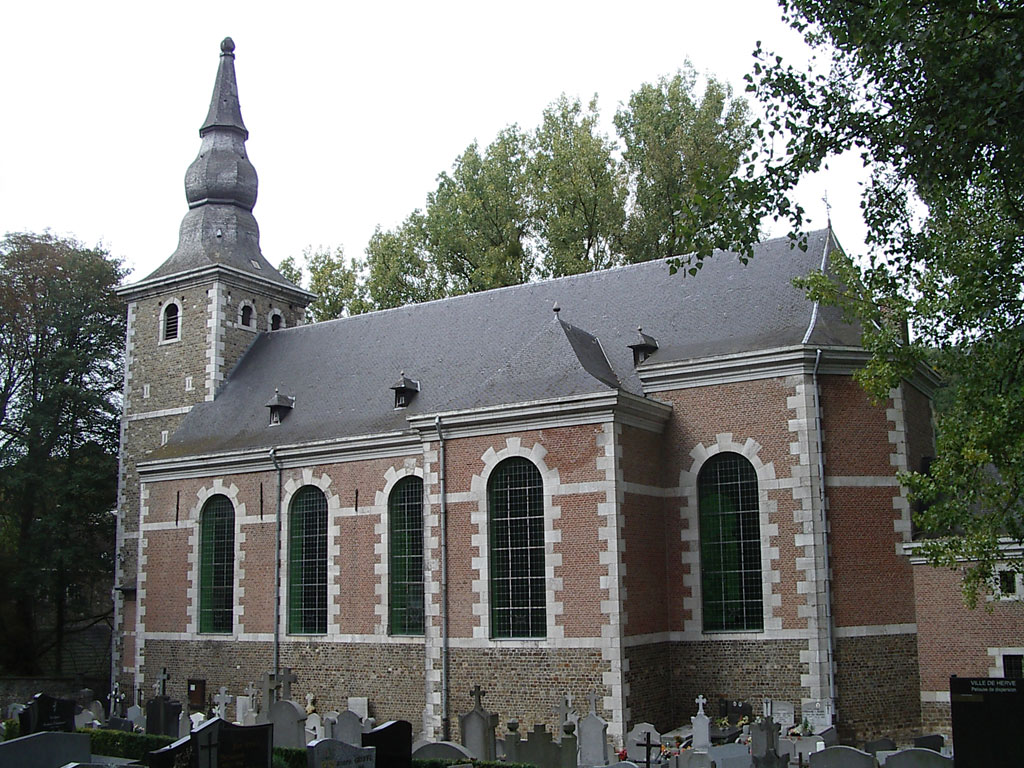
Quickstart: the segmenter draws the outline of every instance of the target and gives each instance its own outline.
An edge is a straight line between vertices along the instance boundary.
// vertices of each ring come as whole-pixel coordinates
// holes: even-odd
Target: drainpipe
[[[275,557],[274,623],[273,648],[273,664],[275,680],[280,673],[280,637],[281,601],[280,597],[281,575],[281,543],[282,529],[281,525],[282,477],[282,468],[275,448],[270,448],[269,455],[277,474],[276,532]]]
[[[833,708],[833,719],[836,714],[836,687],[833,667],[835,647],[831,604],[830,565],[830,553],[826,504],[821,395],[818,373],[823,350],[817,348],[812,376],[815,398],[819,491],[823,537],[823,566],[825,581],[824,587],[827,617],[826,627],[828,647],[828,671],[829,693]]]
[[[447,525],[445,441],[443,436],[441,418],[436,416],[435,423],[439,444],[439,472],[440,518],[441,576],[441,613],[442,669],[441,692],[443,741],[451,740],[451,726],[449,710],[449,629],[448,582]]]

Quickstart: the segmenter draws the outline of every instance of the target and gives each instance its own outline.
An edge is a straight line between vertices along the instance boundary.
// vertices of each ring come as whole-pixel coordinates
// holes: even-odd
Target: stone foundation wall
[[[625,680],[629,691],[626,701],[629,714],[626,726],[626,733],[639,722],[649,722],[662,733],[673,729],[682,723],[674,719],[673,706],[671,664],[671,646],[668,642],[648,645],[627,647],[625,651],[626,663]]]
[[[951,706],[949,702],[920,702],[921,714],[921,729],[923,733],[941,733],[946,737],[947,743],[951,743]]]
[[[916,634],[901,635],[836,638],[835,649],[838,726],[840,737],[845,740],[864,741],[886,736],[900,741],[899,736],[917,734],[920,727],[920,701]]]
[[[801,675],[806,673],[806,665],[800,661],[800,653],[807,650],[807,640],[726,640],[672,643],[671,648],[671,676],[673,688],[673,719],[678,725],[688,721],[696,712],[695,698],[702,693],[710,703],[706,711],[713,717],[717,716],[719,698],[745,700],[753,705],[755,714],[761,714],[761,699],[770,698],[793,702],[800,717],[800,701],[809,694],[801,684]]]

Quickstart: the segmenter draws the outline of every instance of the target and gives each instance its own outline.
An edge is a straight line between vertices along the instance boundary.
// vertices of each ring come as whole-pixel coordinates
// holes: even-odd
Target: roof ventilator
[[[420,390],[420,385],[419,381],[407,378],[403,370],[398,382],[390,388],[395,392],[395,409],[403,408],[407,407],[413,398]]]
[[[266,404],[270,411],[269,426],[279,425],[286,414],[294,408],[295,398],[286,396],[280,394],[276,387],[274,395]]]
[[[637,336],[638,340],[634,343],[629,345],[633,352],[634,367],[638,366],[653,354],[659,347],[657,341],[652,337],[643,333],[642,328],[637,327]]]

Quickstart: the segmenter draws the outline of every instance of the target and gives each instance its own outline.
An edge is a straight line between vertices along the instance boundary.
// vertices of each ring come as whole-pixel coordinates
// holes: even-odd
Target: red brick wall
[[[666,604],[674,598],[665,599],[668,592],[666,562],[666,536],[665,513],[660,499],[626,493],[622,508],[625,523],[624,532],[625,546],[622,559],[625,566],[624,584],[626,591],[625,610],[627,617],[624,635],[640,635],[668,630]]]
[[[843,476],[858,475],[878,476],[895,474],[895,469],[890,462],[891,446],[888,440],[888,432],[895,426],[887,419],[886,408],[892,407],[891,401],[881,405],[873,403],[864,389],[849,376],[821,375],[819,379],[823,412],[823,437],[826,474]]]
[[[566,637],[601,637],[601,626],[608,624],[606,616],[601,613],[601,602],[609,598],[609,591],[601,587],[601,577],[607,575],[608,567],[600,562],[600,553],[607,550],[607,542],[598,540],[599,519],[597,515],[597,505],[605,500],[605,494],[575,494],[555,497],[553,503],[561,508],[561,517],[555,521],[555,528],[561,531],[561,543],[555,545],[554,552],[562,554],[562,565],[554,568],[555,576],[563,579],[563,588],[558,597],[563,605],[562,615],[556,618],[556,623],[562,626]]]
[[[190,583],[188,576],[189,528],[182,527],[177,529],[143,532],[148,541],[148,546],[144,551],[146,557],[145,576],[145,594],[140,602],[145,611],[144,620],[146,632],[182,632],[186,630],[189,618],[190,601],[187,597],[186,590]]]

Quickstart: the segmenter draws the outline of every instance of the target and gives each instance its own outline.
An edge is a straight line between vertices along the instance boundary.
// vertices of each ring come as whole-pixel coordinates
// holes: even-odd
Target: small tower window
[[[240,322],[243,327],[251,328],[253,323],[253,308],[249,305],[243,305],[241,309],[240,318]]]
[[[180,307],[176,301],[170,301],[165,306],[162,313],[161,328],[161,342],[168,342],[180,340]]]
[[[275,311],[271,314],[270,319],[269,326],[271,331],[275,331],[280,330],[283,326],[283,318],[280,313]]]

